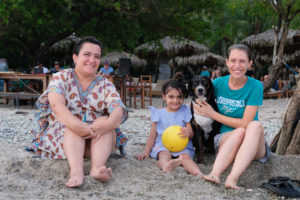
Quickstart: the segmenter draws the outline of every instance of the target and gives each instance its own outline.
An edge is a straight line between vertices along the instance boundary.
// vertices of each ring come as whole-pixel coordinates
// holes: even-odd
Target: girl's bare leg
[[[85,146],[85,139],[84,139],[71,131],[70,129],[66,129],[65,133],[64,134],[64,142],[63,146],[64,148],[64,152],[67,158],[69,164],[70,170],[70,177],[66,184],[67,187],[78,187],[82,185],[84,180],[83,163],[84,152]]]
[[[226,134],[222,137],[218,151],[218,153],[214,163],[212,171],[208,175],[204,176],[204,180],[212,182],[218,184],[220,183],[220,177],[222,173],[226,170],[233,161],[242,142],[244,138],[245,133],[245,129],[241,128],[238,128]]]
[[[179,157],[181,160],[181,164],[188,173],[199,177],[202,178],[204,177],[203,173],[200,170],[197,164],[193,161],[189,155],[184,153],[185,154],[180,155]]]
[[[225,185],[226,188],[235,189],[239,189],[238,185],[237,187],[237,182],[242,173],[243,173],[254,159],[259,159],[265,156],[265,143],[262,125],[258,122],[256,121],[252,121],[248,126],[246,130],[245,137],[238,151],[231,171],[226,180]]]
[[[90,176],[102,182],[109,182],[113,174],[111,168],[106,168],[105,164],[107,160],[111,153],[113,141],[115,132],[116,131],[112,130],[102,135],[96,143],[91,142],[91,165]]]
[[[161,169],[165,172],[169,172],[176,168],[177,166],[181,165],[181,160],[180,158],[174,159],[172,159],[171,154],[169,151],[161,151],[158,155],[159,161],[158,159],[158,164]]]

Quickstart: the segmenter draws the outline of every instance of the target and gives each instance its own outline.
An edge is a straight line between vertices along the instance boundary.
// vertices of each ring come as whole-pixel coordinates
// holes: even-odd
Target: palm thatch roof
[[[254,52],[256,59],[260,62],[271,64],[272,63],[273,49],[274,45],[275,33],[273,29],[271,29],[267,31],[256,35],[251,35],[240,42],[250,47]],[[296,36],[300,33],[295,30],[289,29],[286,41],[283,59],[286,62],[290,64],[294,64],[300,61],[300,43],[296,42],[295,41]],[[279,33],[280,38],[282,33]]]
[[[273,29],[272,29],[265,31],[265,32],[254,35],[249,36],[243,40],[242,39],[242,43],[247,45],[253,48],[260,47],[273,47],[274,45],[275,33]],[[294,45],[293,37],[296,33],[296,30],[289,29],[287,38],[286,43],[286,45],[290,46]],[[279,36],[280,38],[282,33],[280,31]]]
[[[65,38],[55,43],[50,47],[49,51],[52,52],[60,52],[65,53],[72,52],[74,46],[76,42],[80,40],[80,38],[72,34]]]
[[[264,49],[268,49],[272,51],[273,51],[275,37],[275,33],[273,29],[271,29],[269,30],[259,34],[249,36],[243,40],[242,39],[241,43],[246,45],[253,49],[261,49],[261,51]],[[295,30],[289,29],[287,37],[285,46],[289,48],[285,49],[290,52],[294,51],[297,46],[299,50],[300,44],[295,42],[294,39],[295,35],[296,37],[297,31]],[[282,34],[280,31],[279,35],[279,39],[280,38]]]
[[[283,59],[285,62],[293,65],[298,64],[300,63],[300,50],[295,51],[293,54],[284,54],[283,57],[282,61]],[[258,54],[256,57],[257,60],[262,63],[272,63],[272,55],[266,54]]]
[[[137,68],[143,67],[147,65],[147,61],[143,59],[141,59],[135,55],[124,52],[119,52],[115,51],[113,52],[107,53],[106,55],[101,58],[101,62],[108,61],[110,65],[114,66],[116,67],[118,63],[120,58],[129,58],[131,61],[131,66]]]
[[[172,37],[168,36],[164,38],[159,40],[155,40],[144,44],[138,47],[136,47],[135,52],[139,57],[152,59],[156,59],[159,57],[163,57],[163,56],[167,57],[184,56],[188,56],[196,54],[200,54],[204,53],[208,51],[207,47],[194,41],[189,40],[183,37]]]
[[[220,66],[224,66],[225,64],[225,58],[219,55],[217,55],[209,52],[204,54],[198,55],[194,55],[187,57],[178,57],[180,56],[175,57],[174,61],[170,60],[169,65],[174,65],[178,67],[191,66],[199,66],[203,65],[212,66],[215,64],[219,65]]]

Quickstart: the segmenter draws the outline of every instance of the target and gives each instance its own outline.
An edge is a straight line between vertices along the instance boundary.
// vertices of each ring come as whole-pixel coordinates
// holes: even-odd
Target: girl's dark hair
[[[84,43],[91,43],[99,46],[101,51],[102,49],[102,45],[100,41],[94,37],[92,36],[88,36],[83,38],[77,42],[76,43],[74,46],[73,50],[73,54],[74,54],[78,55]]]
[[[162,93],[165,95],[167,94],[169,90],[173,88],[174,89],[175,89],[181,94],[183,98],[185,98],[187,91],[185,84],[183,82],[179,82],[174,80],[170,80],[168,81],[163,85],[162,89]]]
[[[234,44],[230,46],[227,51],[227,58],[229,58],[231,51],[235,49],[241,50],[245,52],[249,60],[251,60],[251,55],[250,48],[247,46],[243,44]]]

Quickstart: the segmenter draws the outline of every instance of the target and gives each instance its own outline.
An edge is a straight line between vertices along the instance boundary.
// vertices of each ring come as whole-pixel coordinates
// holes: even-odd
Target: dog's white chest
[[[212,131],[212,124],[214,120],[210,118],[199,115],[198,115],[194,113],[194,118],[196,122],[203,130],[205,134],[204,133],[205,139],[208,139],[209,135],[207,134]]]

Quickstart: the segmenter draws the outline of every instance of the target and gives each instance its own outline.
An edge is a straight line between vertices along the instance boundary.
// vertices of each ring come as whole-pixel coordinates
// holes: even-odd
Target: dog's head
[[[203,98],[207,99],[214,98],[214,90],[213,85],[210,78],[205,76],[197,76],[192,79],[189,84],[189,95],[190,93],[193,97],[194,98],[203,99]]]

